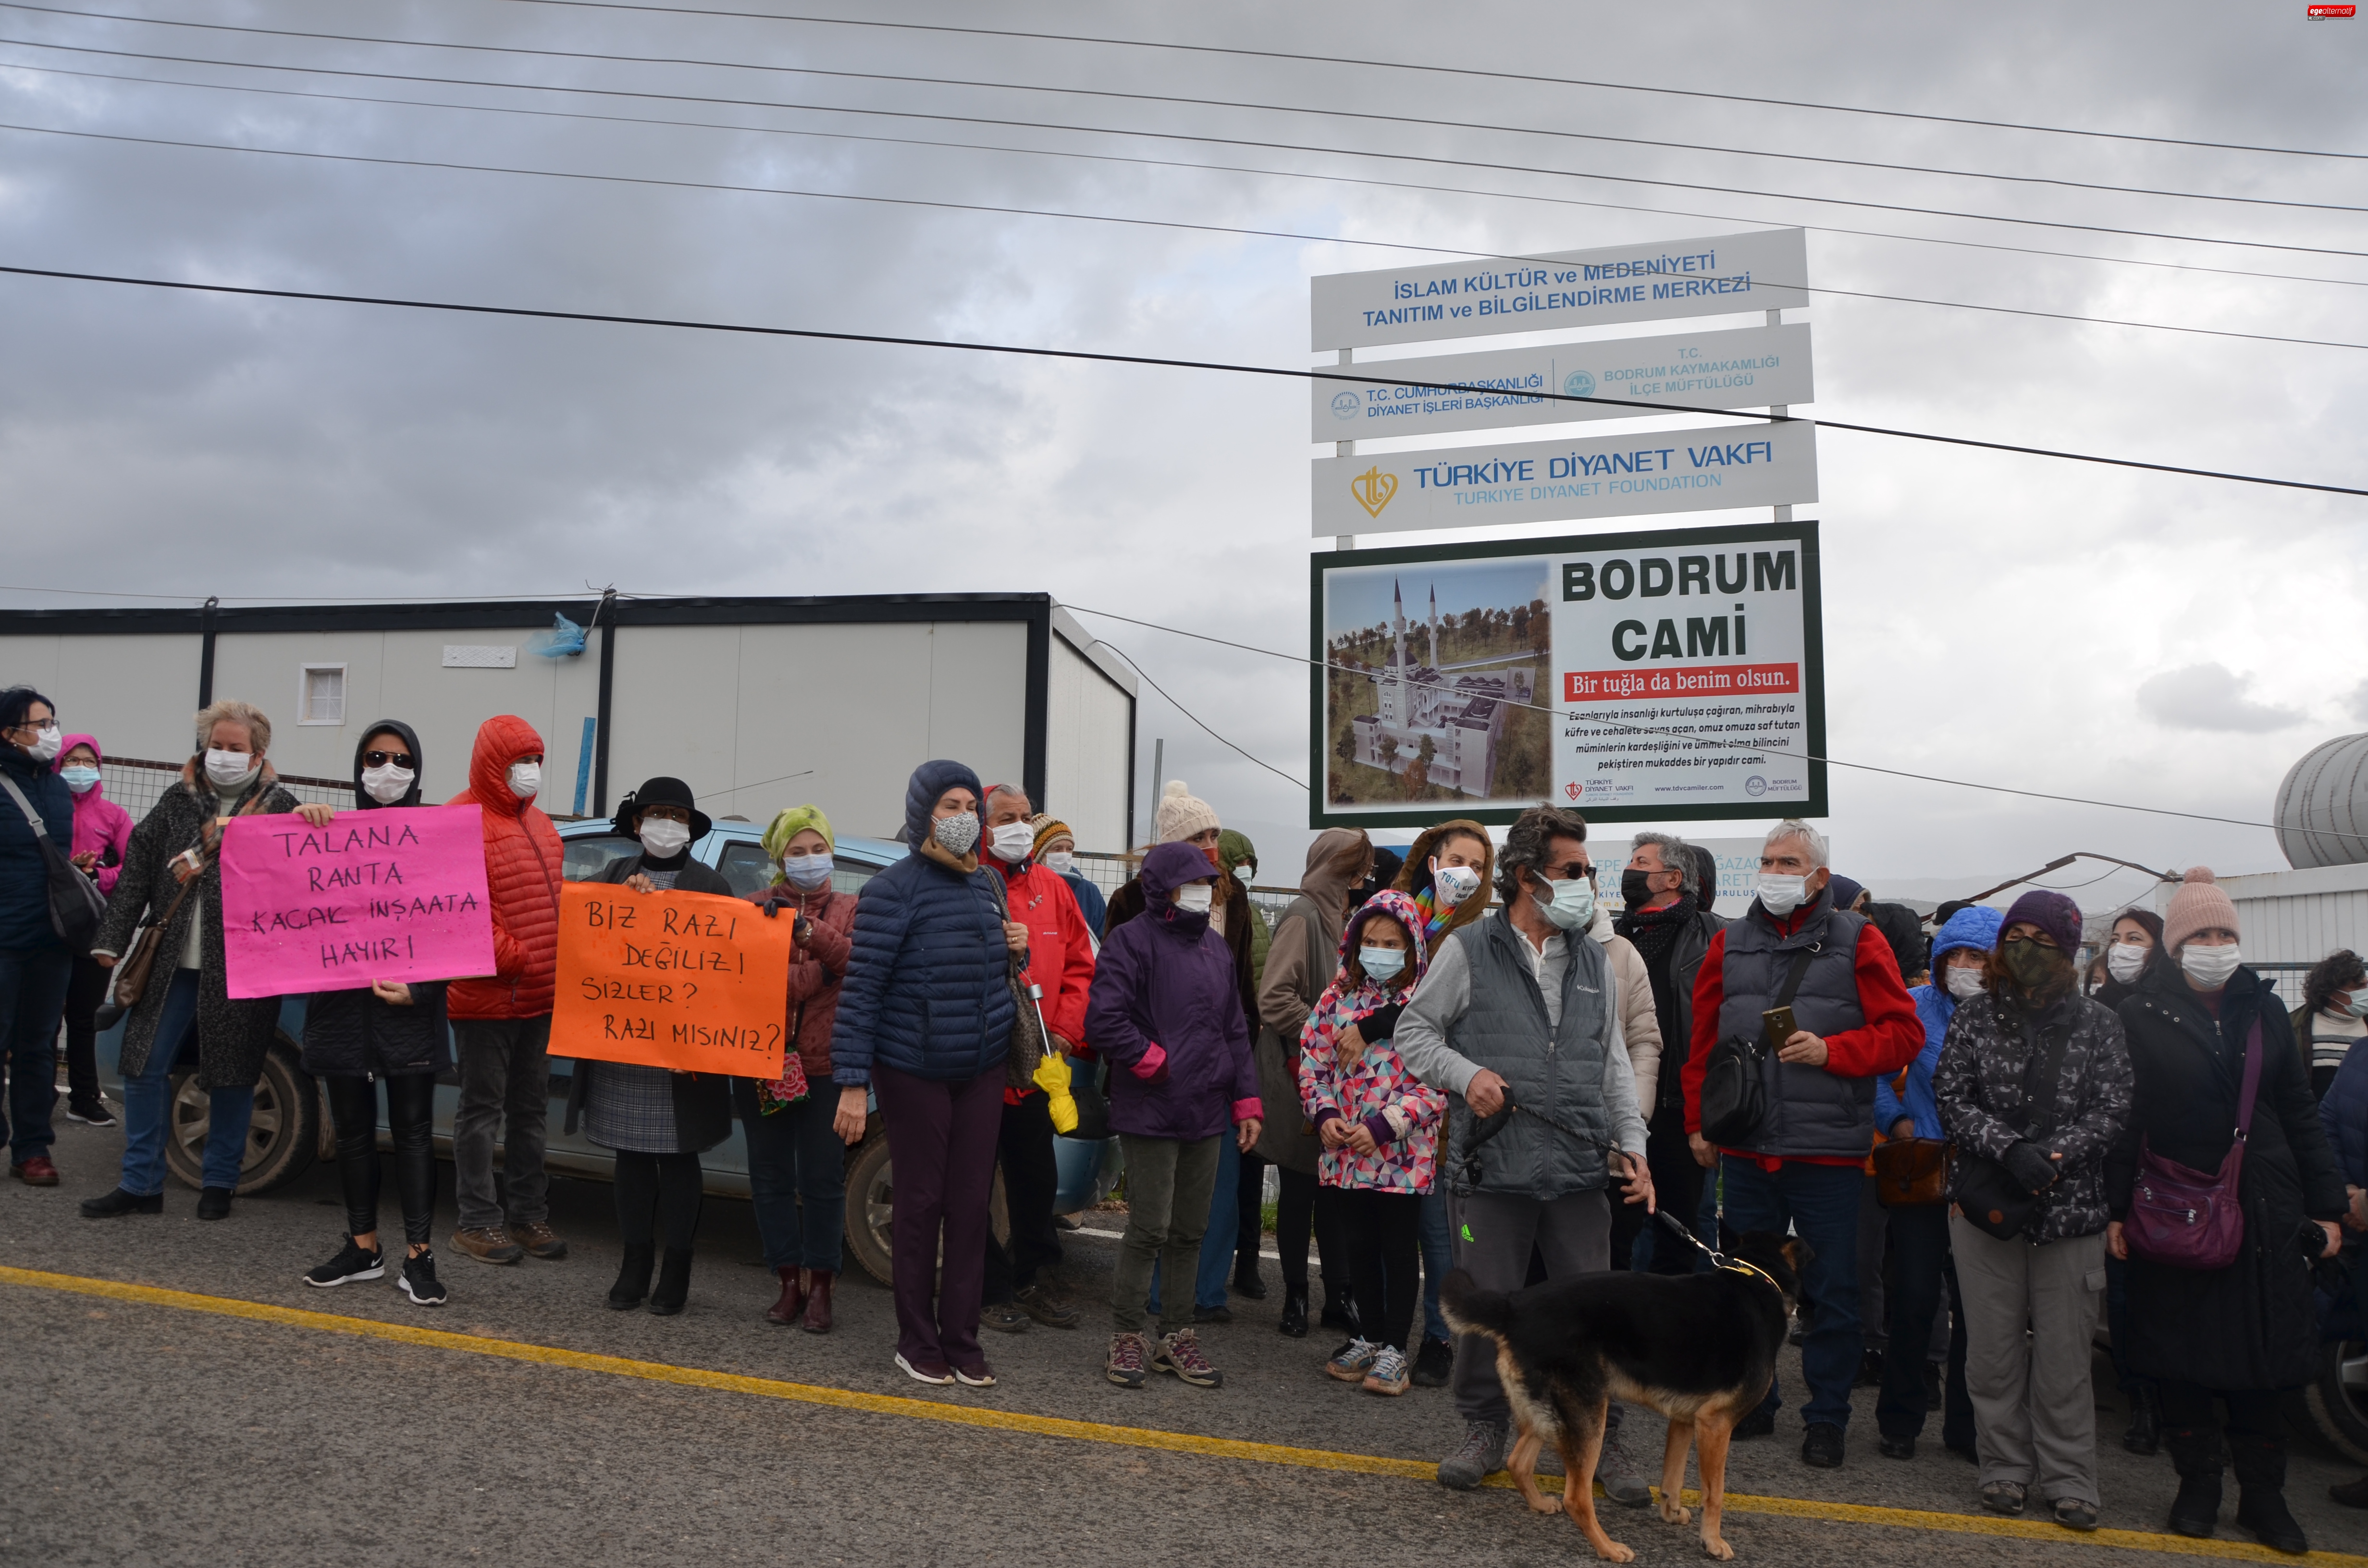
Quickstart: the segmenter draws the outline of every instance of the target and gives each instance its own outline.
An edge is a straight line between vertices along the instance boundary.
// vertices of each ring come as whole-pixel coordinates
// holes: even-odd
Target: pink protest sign
[[[495,971],[480,807],[464,805],[338,812],[326,828],[311,828],[292,813],[236,817],[225,828],[221,862],[228,994],[237,999],[364,987],[376,981],[409,982],[488,975]]]

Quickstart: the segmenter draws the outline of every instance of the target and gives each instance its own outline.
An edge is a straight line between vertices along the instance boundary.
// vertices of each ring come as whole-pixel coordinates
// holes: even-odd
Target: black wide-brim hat
[[[638,817],[644,808],[655,805],[678,806],[689,812],[691,840],[694,844],[712,831],[712,818],[697,808],[694,795],[685,781],[670,777],[655,777],[647,780],[637,790],[627,794],[620,802],[612,823],[618,833],[628,837],[637,835]]]

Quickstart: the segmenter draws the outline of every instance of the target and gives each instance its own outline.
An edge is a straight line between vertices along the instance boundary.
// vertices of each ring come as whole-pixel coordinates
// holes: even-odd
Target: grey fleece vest
[[[1517,1102],[1587,1136],[1586,1144],[1520,1112],[1482,1149],[1479,1190],[1551,1199],[1608,1186],[1606,1150],[1612,1141],[1603,1086],[1611,1046],[1610,971],[1602,948],[1580,931],[1565,935],[1570,956],[1564,976],[1559,1027],[1551,1030],[1533,970],[1520,948],[1528,943],[1499,911],[1454,933],[1471,971],[1471,1000],[1463,1017],[1448,1030],[1448,1042],[1459,1054],[1505,1078]],[[1451,1098],[1450,1143],[1441,1155],[1455,1191],[1474,1191],[1463,1156],[1474,1119],[1463,1097]]]
[[[1832,911],[1828,895],[1821,895],[1820,904],[1793,935],[1782,937],[1758,904],[1725,930],[1719,1039],[1760,1037],[1762,1012],[1771,1006],[1797,950],[1809,946],[1816,949],[1792,1004],[1798,1027],[1821,1037],[1865,1026],[1854,971],[1857,943],[1867,921],[1856,913]],[[1865,1157],[1873,1146],[1875,1077],[1840,1078],[1820,1068],[1781,1062],[1771,1051],[1762,1064],[1770,1111],[1747,1151],[1770,1156]]]

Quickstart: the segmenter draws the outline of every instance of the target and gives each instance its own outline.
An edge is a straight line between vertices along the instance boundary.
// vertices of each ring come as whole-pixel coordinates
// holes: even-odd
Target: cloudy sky
[[[2359,426],[2368,351],[1972,310],[1967,305],[2368,345],[2368,21],[2306,23],[2303,5],[1755,6],[948,5],[844,7],[843,16],[1319,53],[2351,154],[2348,159],[2167,145],[1360,65],[509,0],[69,0],[0,12],[0,259],[18,266],[1307,366],[1307,278],[1460,250],[1493,256],[1807,223],[1822,415],[2337,484],[2368,485]],[[1306,393],[1254,378],[182,295],[0,277],[0,475],[13,605],[82,603],[54,591],[232,596],[547,594],[595,583],[648,594],[1018,589],[1295,652],[1306,612]],[[2362,608],[2368,502],[1827,433],[1821,461],[1832,756],[1847,763],[2261,822],[2284,768],[2312,744],[2368,726]],[[1831,827],[1844,869],[1875,884],[2008,874],[2075,848],[2238,871],[2282,864],[2268,832],[1835,770]],[[1096,621],[1202,720],[1291,776],[1305,770],[1305,679],[1289,664]],[[1146,690],[1141,734],[1167,738],[1169,767],[1292,861],[1305,834],[1304,796],[1220,746]],[[1686,142],[1735,152],[1630,145],[1587,136]],[[1834,158],[1931,166],[1931,174],[1842,166]],[[2035,178],[2186,193],[2078,190]]]

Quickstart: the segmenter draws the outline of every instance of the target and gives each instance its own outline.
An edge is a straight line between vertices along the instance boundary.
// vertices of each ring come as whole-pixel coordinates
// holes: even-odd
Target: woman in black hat
[[[718,1074],[684,1073],[649,1065],[585,1060],[576,1063],[565,1128],[573,1133],[581,1118],[590,1141],[615,1152],[613,1188],[624,1253],[620,1272],[607,1299],[611,1309],[629,1310],[647,1300],[650,1312],[666,1316],[683,1311],[703,1181],[699,1153],[728,1138],[731,1127],[730,1079]],[[652,778],[622,801],[613,823],[619,834],[640,840],[642,851],[612,862],[591,881],[623,885],[643,892],[678,891],[732,897],[731,885],[719,872],[692,858],[690,847],[712,827],[686,783],[675,778]],[[664,1261],[653,1290],[654,1215],[664,1234]]]

